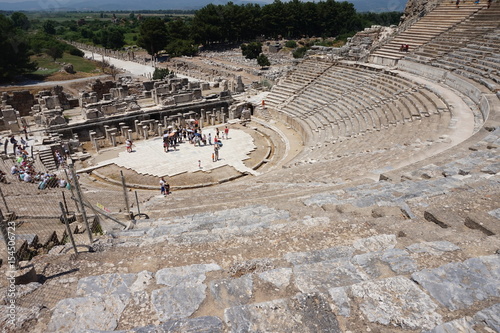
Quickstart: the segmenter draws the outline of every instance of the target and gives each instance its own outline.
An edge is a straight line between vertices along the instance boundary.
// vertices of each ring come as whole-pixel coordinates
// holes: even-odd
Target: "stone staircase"
[[[45,168],[48,172],[52,172],[57,170],[57,166],[54,157],[54,153],[53,155],[52,149],[48,148],[46,149],[40,150],[38,151],[38,155],[42,163],[45,167]]]
[[[462,3],[458,9],[453,2],[444,1],[428,14],[404,31],[398,34],[390,41],[370,54],[369,61],[371,63],[389,66],[393,66],[406,55],[406,52],[401,52],[400,48],[402,44],[408,44],[410,47],[409,51],[411,52],[466,20],[480,10],[486,10],[485,4],[475,4],[471,2]]]

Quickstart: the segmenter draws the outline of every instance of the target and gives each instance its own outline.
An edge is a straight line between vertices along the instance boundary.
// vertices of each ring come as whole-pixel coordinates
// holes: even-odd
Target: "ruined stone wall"
[[[15,110],[19,111],[20,116],[27,116],[30,112],[33,105],[36,104],[34,96],[27,90],[22,91],[14,91],[11,96],[7,93],[2,93],[2,100],[6,102],[7,105],[11,105]]]
[[[105,81],[104,83],[99,80],[96,80],[96,81],[90,84],[90,86],[91,90],[97,94],[98,100],[102,99],[104,94],[109,94],[111,88],[115,88],[116,87],[116,83],[112,81]]]

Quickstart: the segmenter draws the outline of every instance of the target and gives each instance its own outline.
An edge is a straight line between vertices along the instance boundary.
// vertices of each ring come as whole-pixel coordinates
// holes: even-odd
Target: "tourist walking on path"
[[[215,162],[219,160],[219,145],[215,144],[214,149],[214,151],[212,155],[213,159],[213,162]]]
[[[10,142],[13,146],[13,154],[16,155],[16,150],[18,142],[15,138],[13,134],[10,138]]]
[[[225,136],[225,138],[228,139],[229,137],[228,138],[229,129],[226,125],[224,130]]]
[[[160,182],[160,187],[161,195],[162,195],[166,196],[167,192],[166,191],[166,186],[165,188],[166,183],[163,177],[162,176],[160,180],[159,184]]]
[[[131,151],[132,153],[132,141],[128,139],[126,141],[126,151],[130,153]]]

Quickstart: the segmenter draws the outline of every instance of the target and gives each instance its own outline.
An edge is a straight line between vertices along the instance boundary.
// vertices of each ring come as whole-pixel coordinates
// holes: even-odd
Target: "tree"
[[[246,57],[244,58],[251,59],[256,59],[262,52],[262,44],[258,42],[251,42],[253,43],[243,44],[241,45],[242,55]]]
[[[192,56],[196,55],[197,51],[198,51],[196,47],[193,46],[193,41],[188,40],[176,39],[171,42],[166,46],[166,50],[169,55],[173,57],[182,56]]]
[[[267,56],[262,53],[257,57],[257,62],[258,64],[261,68],[266,67],[271,65],[271,64]]]
[[[155,70],[153,74],[153,80],[161,80],[165,78],[170,72],[169,72],[168,68],[155,68]]]
[[[166,27],[164,21],[158,18],[149,18],[144,20],[140,26],[139,33],[139,37],[137,42],[139,46],[145,49],[150,55],[154,56],[160,51],[164,49],[168,42]]]
[[[48,55],[52,58],[54,62],[59,58],[62,58],[64,51],[64,46],[60,43],[56,41],[54,41],[47,45],[46,44],[45,53]]]
[[[120,30],[116,29],[111,29],[106,32],[105,47],[108,48],[116,50],[121,48],[125,45],[124,34]]]
[[[206,45],[223,41],[223,10],[221,5],[217,6],[213,4],[209,4],[196,12],[192,24],[192,34],[195,42]]]
[[[42,26],[43,30],[46,34],[52,35],[56,34],[56,28],[55,30],[56,22],[51,20],[48,20],[44,22]]]
[[[22,74],[36,70],[37,64],[30,61],[30,49],[26,34],[15,28],[13,21],[1,14],[0,15],[0,80],[9,80],[17,75]]]
[[[15,27],[26,31],[27,30],[30,28],[30,22],[28,18],[24,13],[18,12],[14,12],[10,17]]]

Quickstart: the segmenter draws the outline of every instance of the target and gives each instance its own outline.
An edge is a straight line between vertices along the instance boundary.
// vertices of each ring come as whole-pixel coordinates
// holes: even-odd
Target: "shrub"
[[[169,74],[169,70],[166,68],[155,68],[155,70],[153,74],[153,79],[156,80],[160,80],[164,78]]]
[[[294,58],[303,58],[305,55],[308,49],[307,47],[301,47],[297,49],[292,53],[292,54]]]
[[[69,54],[80,57],[83,57],[84,56],[84,52],[79,49],[75,47],[71,47],[69,50]]]
[[[290,40],[285,43],[285,47],[290,48],[296,48],[297,46],[297,45],[296,41],[292,40]]]

